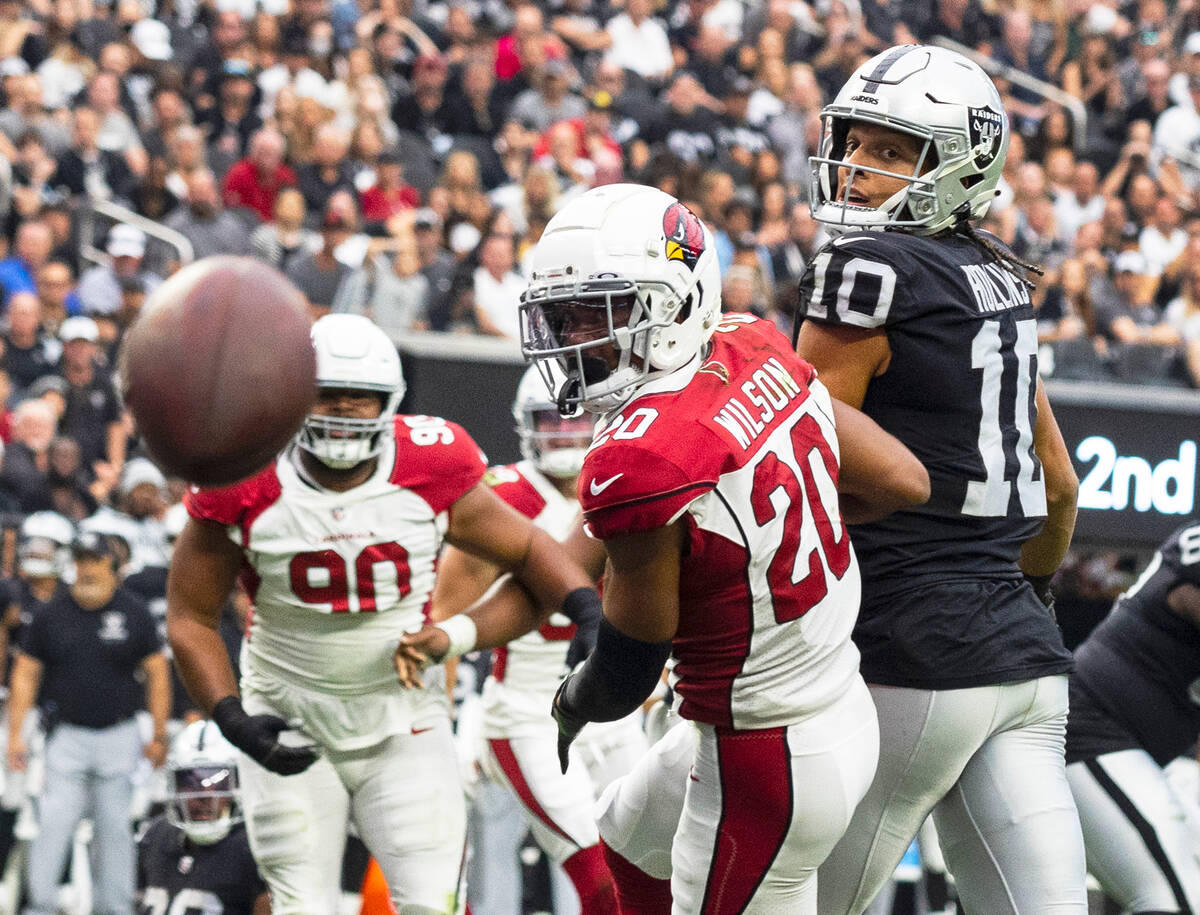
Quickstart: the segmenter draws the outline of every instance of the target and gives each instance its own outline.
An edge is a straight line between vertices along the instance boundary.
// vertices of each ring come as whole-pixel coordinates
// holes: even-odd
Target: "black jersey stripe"
[[[1137,831],[1170,886],[1178,907],[1179,915],[1193,915],[1182,886],[1165,850],[1162,846],[1152,825],[1145,818],[1134,802],[1130,799],[1099,763],[1098,759],[1089,759],[1084,765]]]
[[[885,57],[879,63],[871,73],[864,77],[866,84],[862,91],[868,94],[872,94],[876,92],[886,73],[896,61],[911,51],[915,49],[915,45],[906,45],[895,48]]]

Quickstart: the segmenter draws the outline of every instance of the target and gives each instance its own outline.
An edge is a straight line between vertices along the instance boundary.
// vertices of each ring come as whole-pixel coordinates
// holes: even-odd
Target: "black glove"
[[[592,588],[580,588],[571,592],[564,601],[561,611],[576,625],[576,632],[570,643],[566,657],[566,668],[568,673],[574,671],[581,662],[585,660],[595,647],[600,622],[603,617],[602,605],[598,593]]]
[[[570,745],[587,723],[587,720],[576,716],[565,708],[565,694],[568,684],[572,682],[573,674],[564,679],[560,685],[553,700],[551,713],[558,727],[557,748],[561,771],[564,775],[568,768]]]
[[[318,757],[313,747],[284,745],[279,740],[279,733],[289,729],[288,722],[277,716],[268,714],[248,715],[239,698],[231,695],[219,701],[212,710],[212,718],[228,741],[269,770],[282,775],[293,775],[305,771]]]
[[[1037,576],[1023,572],[1025,579],[1032,587],[1039,600],[1044,604],[1052,619],[1055,619],[1055,601],[1050,585],[1054,574]]]

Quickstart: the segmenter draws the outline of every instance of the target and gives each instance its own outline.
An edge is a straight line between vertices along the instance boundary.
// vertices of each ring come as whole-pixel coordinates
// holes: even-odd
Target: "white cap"
[[[135,458],[127,461],[120,476],[120,492],[128,493],[138,486],[147,483],[153,484],[157,488],[164,488],[166,484],[165,478],[161,471],[149,460],[145,458]]]
[[[1110,33],[1117,22],[1118,17],[1117,13],[1113,8],[1100,4],[1093,4],[1085,17],[1085,23],[1088,31],[1092,34],[1101,35]]]
[[[73,340],[86,340],[94,343],[99,340],[99,328],[95,321],[88,317],[82,316],[75,316],[65,319],[59,329],[59,339],[64,342],[69,342]]]
[[[114,257],[124,256],[141,257],[145,254],[146,234],[134,226],[123,223],[117,223],[110,229],[106,249],[109,254]]]
[[[170,60],[173,55],[170,38],[170,30],[166,24],[158,20],[146,18],[135,23],[132,27],[130,33],[130,39],[139,52],[149,60],[160,61]]]
[[[1200,54],[1200,31],[1194,31],[1188,35],[1184,42],[1182,47],[1183,53],[1190,54]]]
[[[478,246],[481,240],[481,233],[473,224],[464,221],[456,224],[450,231],[448,240],[450,249],[457,254],[465,254],[470,252]]]
[[[1141,275],[1149,274],[1149,270],[1146,259],[1140,251],[1131,249],[1120,252],[1115,260],[1114,269],[1116,273],[1126,272]]]

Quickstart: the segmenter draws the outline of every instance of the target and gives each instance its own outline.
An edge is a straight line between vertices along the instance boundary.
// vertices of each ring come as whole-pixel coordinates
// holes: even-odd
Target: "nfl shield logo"
[[[331,510],[331,514],[334,521],[340,522],[345,516],[345,509],[342,507],[335,507]]]
[[[186,874],[190,873],[194,865],[194,858],[189,855],[185,855],[180,858],[178,865],[178,869],[181,874]]]

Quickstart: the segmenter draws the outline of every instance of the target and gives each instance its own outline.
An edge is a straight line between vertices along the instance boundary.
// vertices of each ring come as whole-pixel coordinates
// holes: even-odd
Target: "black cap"
[[[111,559],[117,556],[112,545],[106,536],[96,531],[83,531],[76,536],[71,545],[71,552],[74,557],[106,558]]]

